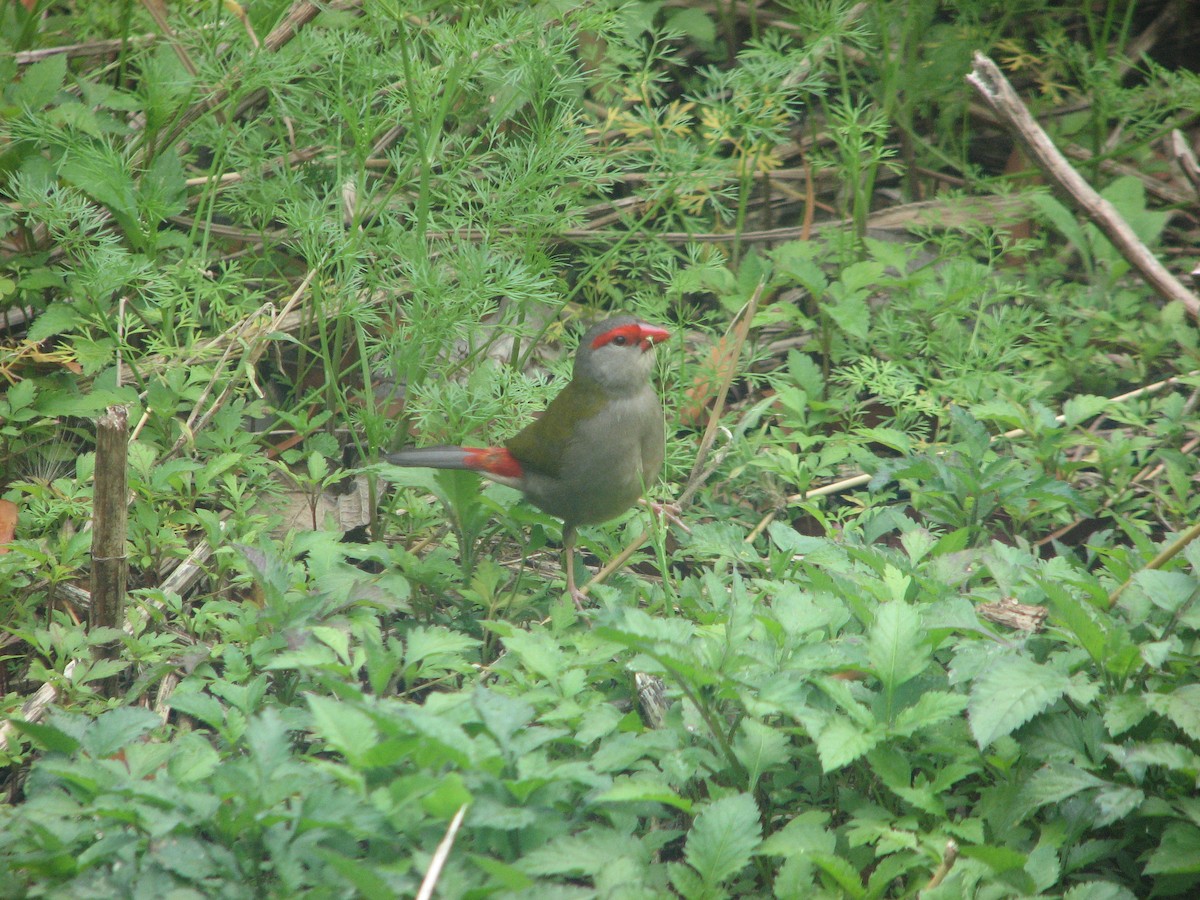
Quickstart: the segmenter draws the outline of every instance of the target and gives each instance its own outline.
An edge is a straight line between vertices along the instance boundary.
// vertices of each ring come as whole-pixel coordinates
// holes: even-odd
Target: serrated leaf
[[[743,720],[733,743],[733,752],[750,775],[749,785],[753,789],[764,771],[783,764],[788,758],[788,736],[782,732],[762,723],[755,719],[748,718]]]
[[[745,868],[761,841],[761,825],[757,806],[750,794],[736,794],[719,799],[704,807],[696,817],[686,839],[684,854],[687,861],[700,876],[705,885],[712,887],[719,885]]]
[[[78,142],[72,145],[72,150],[63,160],[60,167],[60,175],[64,181],[75,186],[109,208],[128,233],[136,232],[138,222],[135,195],[135,185],[126,161],[114,150],[101,144],[84,144]]]
[[[870,320],[869,308],[864,297],[857,294],[849,294],[839,299],[836,303],[826,305],[825,310],[833,321],[845,332],[860,340],[866,340],[868,335]]]
[[[1152,603],[1161,609],[1173,614],[1191,598],[1198,588],[1197,580],[1192,576],[1182,572],[1170,572],[1158,570],[1141,570],[1133,576],[1134,583],[1143,590]]]
[[[779,522],[773,522],[768,525],[768,532],[773,542],[781,551],[796,556],[806,555],[827,547],[829,542],[826,538],[802,535],[789,525]]]
[[[1036,663],[1024,656],[1010,656],[996,661],[973,683],[968,707],[971,730],[979,747],[984,748],[1000,737],[1008,735],[1056,702],[1070,686],[1069,678],[1061,673]]]
[[[1179,772],[1191,778],[1196,778],[1200,773],[1200,756],[1181,745],[1168,742],[1153,742],[1137,745],[1117,757],[1122,766],[1140,781],[1149,766],[1161,766],[1171,771]]]
[[[221,761],[220,755],[204,737],[200,732],[192,732],[175,740],[175,751],[168,763],[168,771],[172,780],[181,785],[202,781],[213,773]]]
[[[1082,257],[1086,268],[1090,271],[1094,265],[1089,241],[1074,214],[1061,203],[1048,193],[1036,193],[1030,198],[1033,204],[1047,221],[1060,232]]]
[[[706,45],[710,45],[715,41],[716,33],[715,25],[707,13],[697,8],[686,8],[669,12],[665,24],[669,29],[680,32],[695,42]]]
[[[621,803],[626,802],[645,802],[662,803],[689,813],[692,807],[691,801],[682,797],[669,785],[664,781],[659,781],[650,776],[619,779],[609,788],[599,794],[597,800],[603,802]]]
[[[1178,688],[1168,694],[1147,694],[1143,696],[1150,709],[1166,716],[1189,737],[1194,740],[1200,740],[1200,684],[1190,684]]]
[[[131,707],[127,706],[109,710],[100,715],[87,731],[83,740],[83,747],[95,757],[108,757],[163,724],[161,718],[151,710],[140,707]]]
[[[535,714],[535,709],[531,704],[479,686],[471,695],[472,704],[486,727],[502,749],[509,749],[514,733],[530,724]]]
[[[315,847],[312,852],[350,885],[356,889],[356,893],[369,900],[390,900],[396,896],[395,891],[373,866],[364,865],[362,859],[348,857],[324,847]]]
[[[1110,785],[1096,794],[1095,801],[1099,814],[1095,822],[1096,828],[1103,828],[1131,816],[1145,801],[1146,795],[1142,790],[1126,786]]]
[[[898,713],[890,730],[894,734],[907,736],[961,714],[968,707],[968,698],[961,694],[937,691],[932,691],[924,693],[914,705],[902,710]]]
[[[883,264],[874,260],[863,260],[844,267],[839,274],[839,281],[848,290],[857,292],[874,289],[882,276],[885,268]]]
[[[221,703],[209,694],[196,692],[190,693],[177,692],[171,695],[169,703],[170,707],[176,711],[195,718],[217,730],[221,729],[225,721],[225,709]]]
[[[1062,412],[1067,426],[1074,427],[1104,412],[1109,403],[1108,398],[1095,395],[1080,394],[1072,397],[1063,404]]]
[[[521,858],[521,866],[524,871],[536,875],[595,875],[602,872],[615,860],[625,857],[640,858],[644,856],[640,843],[635,837],[601,826],[597,826],[582,834],[561,836],[553,839],[549,843],[525,853]]]
[[[834,854],[838,838],[829,829],[829,815],[819,810],[807,810],[799,814],[781,829],[767,836],[757,850],[759,854],[778,856],[789,856],[801,853],[821,853]]]
[[[1149,709],[1145,701],[1140,695],[1130,694],[1117,694],[1109,698],[1104,708],[1103,719],[1110,736],[1117,737],[1135,726],[1149,714]]]
[[[1145,874],[1173,874],[1178,875],[1200,873],[1200,829],[1189,823],[1172,823],[1166,827],[1158,846],[1151,854],[1145,868]]]
[[[1048,844],[1041,844],[1029,852],[1026,862],[1023,868],[1033,880],[1036,892],[1040,893],[1046,890],[1057,882],[1061,873],[1061,866],[1056,849]]]
[[[515,631],[504,638],[505,648],[528,669],[532,672],[551,682],[556,682],[560,676],[565,663],[562,648],[549,634],[542,632]]]
[[[7,720],[16,730],[28,736],[37,745],[48,751],[67,754],[73,753],[80,746],[80,742],[70,735],[51,725],[28,721],[14,717]]]
[[[67,54],[56,53],[25,68],[19,83],[13,86],[11,98],[14,105],[34,110],[40,109],[52,103],[63,86],[67,69]]]
[[[929,658],[929,649],[925,641],[919,613],[910,605],[900,600],[894,600],[877,606],[875,618],[870,631],[868,651],[873,670],[888,691],[893,690],[920,674],[926,668]]]
[[[1065,763],[1052,763],[1031,775],[1023,790],[1031,809],[1035,809],[1050,804],[1056,804],[1083,791],[1104,787],[1106,782],[1075,766]]]
[[[455,657],[478,646],[479,640],[442,626],[416,626],[404,636],[404,662],[407,667],[420,663],[427,664],[445,664],[449,657]]]
[[[707,890],[699,875],[682,863],[670,862],[668,866],[668,873],[672,885],[679,896],[688,900],[695,898],[706,898],[714,893],[711,889]]]
[[[840,716],[831,719],[829,723],[815,738],[818,753],[824,772],[828,773],[859,759],[877,745],[881,736],[865,729]]]
[[[313,731],[350,762],[358,761],[362,755],[379,741],[378,729],[370,716],[355,707],[324,696],[310,695],[306,698],[313,717]]]
[[[1136,900],[1136,896],[1126,888],[1104,881],[1090,881],[1071,887],[1063,896],[1063,900]]]
[[[862,884],[861,877],[856,869],[846,860],[841,857],[830,854],[812,854],[810,858],[824,873],[831,877],[846,897],[857,900],[866,896],[866,890]]]
[[[53,302],[36,318],[30,326],[27,337],[31,342],[38,343],[71,330],[80,322],[80,317],[73,305],[61,302]]]
[[[1132,176],[1122,176],[1115,179],[1102,190],[1102,195],[1113,204],[1141,241],[1150,247],[1157,242],[1162,230],[1169,218],[1169,213],[1147,208],[1144,184],[1141,180]],[[1118,252],[1113,247],[1112,252],[1116,256]]]

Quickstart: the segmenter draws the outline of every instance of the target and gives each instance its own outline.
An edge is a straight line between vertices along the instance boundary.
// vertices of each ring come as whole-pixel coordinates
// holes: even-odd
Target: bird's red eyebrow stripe
[[[612,342],[615,338],[623,336],[631,342],[640,344],[645,349],[668,338],[670,334],[666,330],[637,323],[633,323],[616,327],[597,336],[592,343],[592,349],[596,349]]]
[[[470,469],[504,477],[516,478],[521,477],[523,473],[520,463],[506,448],[500,447],[490,448],[464,448],[466,464]]]

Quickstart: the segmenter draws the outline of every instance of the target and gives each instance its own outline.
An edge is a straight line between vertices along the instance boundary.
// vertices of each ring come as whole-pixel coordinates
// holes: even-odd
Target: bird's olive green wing
[[[554,477],[559,477],[565,449],[580,423],[597,414],[605,403],[603,391],[594,381],[571,381],[553,400],[542,415],[506,443],[507,449],[524,467]]]

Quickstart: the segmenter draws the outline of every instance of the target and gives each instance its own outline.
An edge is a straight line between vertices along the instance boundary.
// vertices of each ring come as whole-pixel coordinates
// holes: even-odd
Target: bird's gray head
[[[669,332],[629,315],[621,315],[594,325],[585,334],[581,340],[574,364],[574,377],[592,379],[611,391],[619,393],[632,393],[643,389],[649,382],[654,362],[653,347],[669,338]]]

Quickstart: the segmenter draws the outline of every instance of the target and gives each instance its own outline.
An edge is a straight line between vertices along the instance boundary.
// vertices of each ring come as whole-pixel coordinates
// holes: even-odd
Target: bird
[[[670,331],[622,313],[592,326],[582,337],[574,359],[572,379],[550,403],[544,413],[502,445],[493,447],[443,446],[404,449],[383,455],[383,459],[395,466],[469,470],[520,491],[534,506],[563,521],[562,540],[567,592],[582,611],[584,596],[575,582],[574,557],[577,527],[609,521],[636,504],[659,475],[665,452],[664,412],[652,382],[655,347],[670,338]]]

